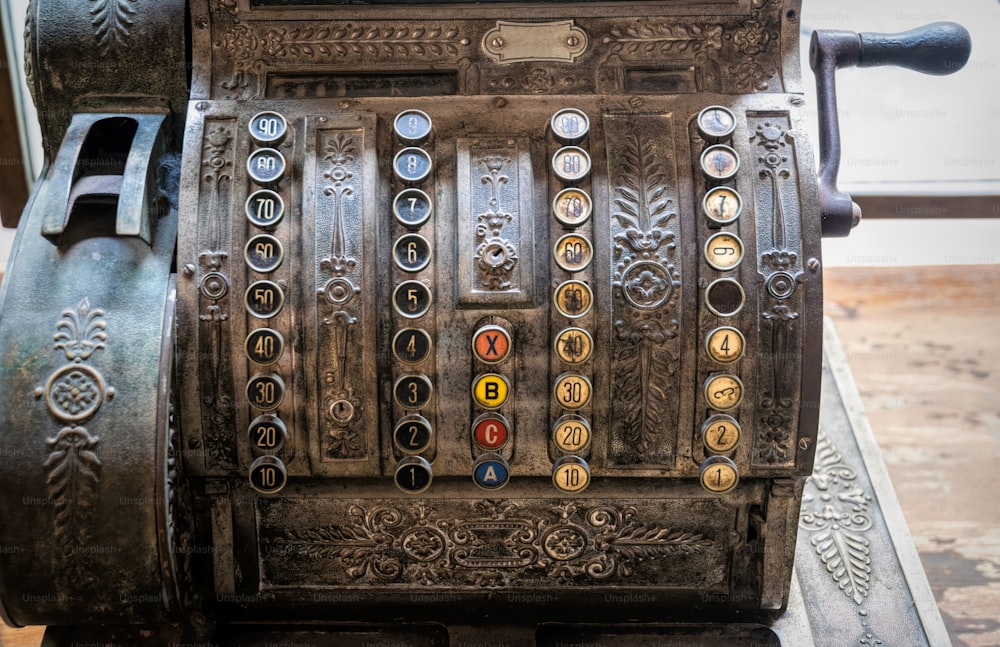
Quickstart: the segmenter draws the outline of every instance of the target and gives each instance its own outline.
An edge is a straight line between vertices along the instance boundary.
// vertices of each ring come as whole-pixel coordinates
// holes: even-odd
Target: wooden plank
[[[832,269],[825,270],[825,311],[834,321],[912,535],[954,645],[983,646],[1000,644],[1000,500],[995,494],[996,473],[1000,472],[1000,331],[1000,265]]]

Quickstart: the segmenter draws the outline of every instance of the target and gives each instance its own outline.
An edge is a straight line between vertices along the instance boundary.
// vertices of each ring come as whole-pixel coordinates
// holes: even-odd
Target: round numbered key
[[[424,329],[406,328],[399,331],[394,337],[392,346],[395,357],[404,363],[413,364],[419,363],[428,357],[430,353],[432,342],[430,335]]]
[[[432,465],[425,459],[418,456],[410,456],[398,462],[394,474],[394,482],[397,487],[404,492],[413,494],[423,492],[430,487],[433,477]]]
[[[276,409],[281,403],[285,390],[285,383],[279,375],[272,373],[254,375],[249,381],[246,388],[246,394],[249,402],[253,407],[266,411]]]
[[[743,383],[737,376],[724,373],[710,376],[706,381],[704,387],[704,396],[710,407],[722,411],[734,409],[742,402],[744,391]]]
[[[556,139],[565,144],[571,144],[577,142],[588,134],[590,126],[589,119],[585,113],[578,109],[572,108],[558,110],[550,119],[550,126]]]
[[[397,239],[393,247],[393,258],[395,263],[401,270],[412,273],[425,269],[431,260],[431,250],[430,243],[422,236],[413,233],[404,235]]]
[[[396,381],[393,391],[397,403],[406,410],[420,410],[428,405],[434,388],[429,378],[422,374],[409,374],[401,377]]]
[[[393,436],[393,442],[400,451],[408,453],[420,453],[427,449],[430,444],[433,430],[429,421],[420,415],[409,415],[399,420],[394,427]]]
[[[410,109],[399,113],[394,121],[394,130],[397,136],[402,140],[411,143],[417,143],[427,138],[430,134],[432,130],[432,120],[425,112],[415,109]]]
[[[559,376],[556,380],[553,392],[553,396],[557,404],[565,409],[576,410],[586,407],[590,403],[592,388],[590,380],[585,376],[574,373],[566,373]]]
[[[405,226],[413,228],[420,227],[430,218],[433,208],[432,200],[424,191],[414,188],[409,188],[397,194],[393,202],[393,213],[398,222]]]
[[[261,273],[270,273],[279,268],[283,260],[283,247],[278,239],[268,234],[260,234],[250,239],[245,246],[244,258],[248,266],[255,271]]]
[[[417,147],[409,147],[403,149],[396,154],[393,163],[394,172],[399,179],[407,183],[414,183],[422,181],[429,176],[432,168],[432,161],[427,151]]]
[[[552,439],[554,444],[562,451],[574,454],[585,452],[591,443],[591,428],[587,420],[574,414],[568,414],[559,418],[553,426]]]
[[[728,271],[737,267],[743,259],[743,243],[737,235],[726,232],[721,232],[710,237],[706,242],[704,250],[704,255],[707,263],[715,269],[722,271]]]
[[[259,113],[252,117],[249,123],[248,128],[252,139],[259,144],[278,144],[284,139],[287,133],[287,122],[285,118],[278,113],[269,111]]]
[[[556,176],[564,182],[570,183],[582,180],[591,172],[591,160],[589,154],[581,148],[574,146],[567,146],[557,150],[552,159],[552,168]]]
[[[710,357],[717,362],[727,364],[738,360],[743,356],[745,345],[745,339],[742,333],[734,327],[724,326],[713,330],[707,335],[705,346]]]
[[[707,177],[714,180],[725,180],[731,178],[737,173],[739,166],[739,161],[736,151],[729,147],[720,144],[708,147],[702,154],[700,162],[702,170]]]
[[[592,212],[592,200],[586,191],[576,188],[568,188],[559,192],[553,200],[552,208],[554,216],[558,222],[569,227],[576,227],[584,223],[590,216]]]
[[[589,332],[581,328],[571,327],[560,331],[554,342],[554,351],[561,361],[570,365],[576,365],[584,363],[590,358],[593,350],[593,340]]]
[[[267,319],[276,315],[282,309],[284,298],[284,292],[278,284],[270,281],[256,281],[247,288],[244,298],[245,305],[250,314],[258,318]]]
[[[593,294],[589,286],[581,281],[572,280],[564,282],[557,287],[554,298],[556,309],[564,316],[568,318],[578,318],[587,314],[590,310],[593,303]]]
[[[742,198],[738,192],[728,187],[716,187],[709,191],[705,196],[702,202],[702,209],[711,222],[720,225],[725,225],[733,222],[739,217],[742,210]]]
[[[287,430],[285,424],[278,416],[271,414],[263,414],[252,421],[248,429],[248,438],[251,449],[257,453],[273,453],[281,450],[287,440]]]
[[[248,358],[255,363],[263,365],[273,364],[281,358],[284,348],[284,338],[278,331],[268,328],[260,328],[252,331],[247,337],[245,344],[245,351]]]
[[[250,467],[248,476],[251,487],[258,492],[264,494],[274,494],[281,491],[287,483],[287,471],[282,461],[275,456],[265,455],[254,460]]]
[[[581,492],[589,486],[591,475],[589,466],[585,460],[577,456],[563,456],[553,464],[552,479],[554,486],[559,490],[566,493],[576,493]]]
[[[714,453],[724,453],[732,451],[740,442],[741,426],[732,416],[717,414],[706,420],[701,429],[703,443],[708,451]]]
[[[424,316],[429,310],[432,302],[432,294],[426,285],[418,281],[406,281],[397,286],[393,295],[393,302],[397,313],[406,318],[413,319]]]
[[[588,268],[593,258],[593,247],[589,239],[584,236],[575,233],[562,236],[555,245],[553,251],[555,262],[559,267],[568,272],[578,272]]]
[[[270,185],[278,182],[284,174],[286,167],[285,157],[277,150],[272,148],[263,148],[255,151],[251,154],[247,162],[247,171],[252,180],[260,185]]]
[[[705,460],[699,468],[699,479],[703,488],[712,493],[719,494],[728,492],[735,488],[739,480],[739,472],[735,463],[727,457],[721,456],[712,456]]]
[[[279,224],[284,214],[284,202],[280,195],[273,191],[266,189],[253,192],[247,199],[245,205],[245,213],[248,220],[257,227],[270,230]]]
[[[697,118],[697,125],[699,132],[706,141],[715,143],[730,136],[735,131],[736,120],[732,111],[722,106],[715,105],[707,107],[700,112]]]

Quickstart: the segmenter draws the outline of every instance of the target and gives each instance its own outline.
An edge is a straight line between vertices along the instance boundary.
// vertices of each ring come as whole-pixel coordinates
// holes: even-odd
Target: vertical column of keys
[[[249,445],[255,457],[250,467],[248,476],[251,487],[260,493],[273,494],[283,489],[287,480],[287,470],[280,454],[288,438],[287,428],[278,413],[278,408],[284,398],[286,386],[277,364],[285,354],[285,336],[272,322],[282,309],[285,301],[284,287],[273,275],[284,263],[284,246],[277,233],[285,215],[285,202],[280,193],[279,184],[287,170],[286,160],[277,148],[288,134],[288,123],[282,115],[269,111],[256,114],[248,124],[249,135],[257,147],[251,153],[247,162],[247,175],[259,187],[249,195],[245,204],[246,216],[254,231],[245,244],[243,258],[252,276],[243,300],[251,321],[244,347],[246,356],[250,363],[250,376],[246,389],[247,400],[256,413],[247,430]]]
[[[399,459],[394,470],[394,480],[397,487],[406,493],[419,493],[429,488],[434,475],[428,457],[434,451],[434,430],[430,411],[433,394],[432,369],[433,292],[430,272],[433,251],[428,238],[422,232],[433,214],[433,202],[423,186],[433,170],[432,157],[423,145],[431,136],[433,128],[431,118],[421,110],[412,109],[399,112],[393,123],[394,134],[402,146],[393,158],[393,172],[400,187],[394,198],[392,206],[395,236],[392,249],[395,283],[392,300],[397,325],[391,347],[399,370],[393,385],[393,396],[396,419],[393,426],[393,445]]]
[[[553,485],[562,492],[575,493],[585,490],[590,483],[590,470],[586,458],[589,454],[591,435],[590,421],[592,405],[592,358],[594,342],[591,333],[594,318],[591,264],[594,256],[592,211],[593,203],[589,192],[590,156],[585,147],[589,131],[589,117],[575,107],[558,110],[551,118],[549,124],[553,136],[561,146],[552,155],[551,170],[559,188],[553,199],[551,229],[555,242],[552,252],[554,285],[552,326],[553,354],[551,362],[554,378],[551,397],[552,426],[549,444]]]

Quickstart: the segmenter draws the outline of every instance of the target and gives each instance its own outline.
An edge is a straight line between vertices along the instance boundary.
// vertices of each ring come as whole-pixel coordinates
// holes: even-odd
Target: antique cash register
[[[34,0],[27,21],[27,68],[41,116],[47,164],[23,217],[1,293],[0,545],[0,600],[6,622],[72,628],[59,635],[156,644],[250,644],[247,627],[297,627],[316,644],[470,644],[487,639],[549,643],[596,623],[633,636],[699,636],[707,644],[777,644],[765,627],[787,606],[803,485],[816,453],[821,371],[821,236],[847,234],[861,214],[836,184],[839,149],[833,76],[836,67],[896,64],[939,74],[959,69],[970,51],[964,29],[944,23],[899,36],[819,32],[811,55],[819,90],[819,148],[811,141],[799,59],[799,0],[460,2],[288,0]]]

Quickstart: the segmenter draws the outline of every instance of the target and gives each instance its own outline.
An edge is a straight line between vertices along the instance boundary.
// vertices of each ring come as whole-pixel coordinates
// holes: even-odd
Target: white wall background
[[[809,36],[814,29],[833,28],[878,32],[903,31],[929,22],[949,20],[965,25],[973,37],[972,57],[964,70],[949,77],[927,77],[908,70],[889,68],[840,71],[837,81],[844,156],[840,173],[841,187],[849,192],[889,194],[919,192],[1000,195],[1000,0],[967,0],[945,3],[935,0],[804,0],[801,14],[804,87],[811,106],[814,85],[806,57]],[[948,214],[949,220],[866,220],[846,239],[828,239],[823,243],[826,266],[1000,263],[1000,211],[990,220],[963,220],[964,214]],[[23,87],[23,25],[27,0],[0,0],[0,15],[8,32],[9,57]],[[26,137],[30,152],[27,167],[37,174],[41,165],[40,143],[33,106],[25,99]],[[0,266],[5,266],[13,231],[0,229]]]

